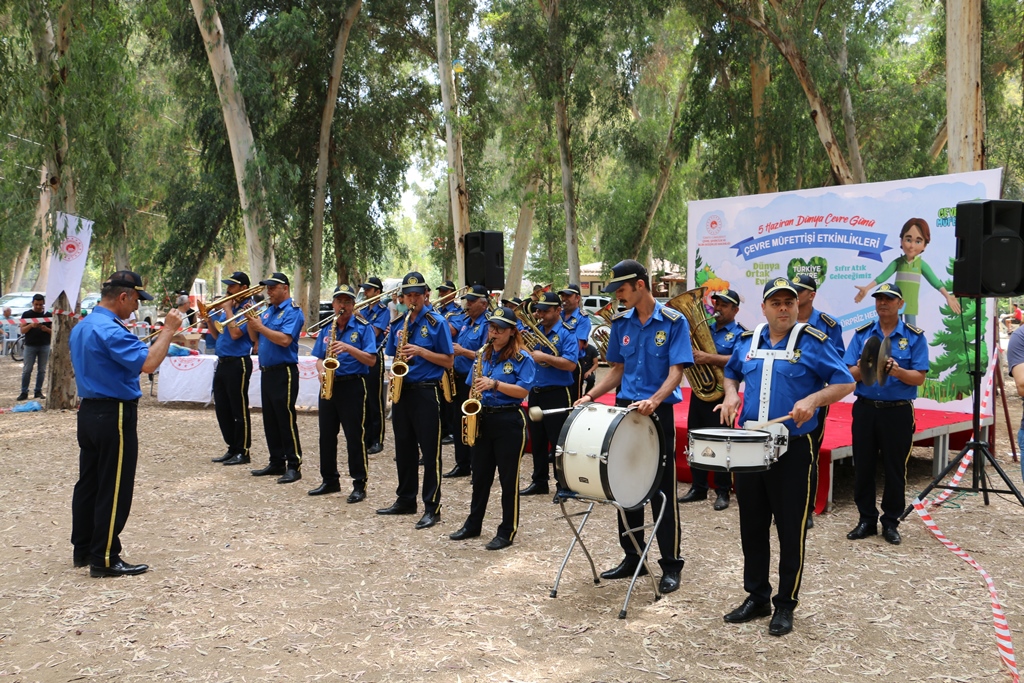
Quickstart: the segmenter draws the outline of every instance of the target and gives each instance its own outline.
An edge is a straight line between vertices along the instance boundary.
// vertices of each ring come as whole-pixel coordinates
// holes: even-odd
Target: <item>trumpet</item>
[[[353,315],[362,309],[373,305],[383,298],[389,297],[400,288],[397,287],[393,289],[362,301],[355,305],[353,309]],[[335,321],[337,315],[335,314],[318,321],[306,329],[307,334],[314,335],[328,325]]]
[[[229,324],[243,317],[249,318],[253,318],[265,311],[269,304],[266,299],[258,304],[245,308],[223,322],[219,321],[214,321],[214,326],[218,333],[222,333]]]
[[[256,285],[230,295],[225,296],[206,305],[202,300],[197,300],[196,304],[198,308],[198,317],[197,322],[200,320],[207,320],[213,309],[217,308],[228,302],[236,300],[239,301],[253,297],[262,293],[265,288],[263,285]]]
[[[469,291],[469,286],[465,286],[444,296],[439,298],[433,305],[435,309],[439,310],[454,300],[462,296]]]

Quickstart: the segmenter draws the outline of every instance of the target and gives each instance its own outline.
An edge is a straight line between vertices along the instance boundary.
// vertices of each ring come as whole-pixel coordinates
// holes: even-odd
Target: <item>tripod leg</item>
[[[929,484],[925,489],[918,494],[917,498],[923,501],[926,500],[927,494],[939,485],[959,464],[967,452],[973,449],[976,452],[983,445],[977,442],[969,442],[957,455],[949,461],[944,469]],[[906,508],[900,517],[901,522],[913,511],[913,504],[906,506]]]

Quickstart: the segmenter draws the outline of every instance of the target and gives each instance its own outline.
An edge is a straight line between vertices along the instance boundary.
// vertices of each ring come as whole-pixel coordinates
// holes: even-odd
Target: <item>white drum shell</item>
[[[653,495],[660,481],[662,455],[662,436],[657,422],[652,417],[644,416],[635,410],[597,404],[587,404],[574,410],[564,424],[556,450],[555,467],[559,485],[583,497],[614,501],[623,507],[629,509],[641,506]]]
[[[778,457],[778,449],[773,435],[766,431],[741,429],[718,428],[690,429],[689,435],[688,462],[691,468],[720,472],[752,472],[768,470]]]

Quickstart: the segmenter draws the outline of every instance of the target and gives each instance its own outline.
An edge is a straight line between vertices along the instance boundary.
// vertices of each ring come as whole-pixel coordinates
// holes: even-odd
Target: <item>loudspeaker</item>
[[[466,233],[464,241],[464,257],[466,281],[465,285],[483,284],[490,292],[505,289],[503,234],[497,231],[477,231]]]
[[[1010,200],[980,200],[957,203],[955,235],[957,241],[953,272],[953,294],[959,297],[1007,297],[1024,295],[1024,226],[1022,222],[1024,203]]]

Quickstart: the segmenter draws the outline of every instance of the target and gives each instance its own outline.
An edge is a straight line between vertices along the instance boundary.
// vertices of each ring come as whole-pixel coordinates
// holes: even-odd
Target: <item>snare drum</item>
[[[584,497],[614,501],[626,509],[638,508],[653,496],[660,482],[663,459],[662,434],[655,415],[643,416],[634,408],[623,408],[591,403],[576,407],[567,419],[561,431],[555,453],[555,473],[559,486]]]
[[[689,437],[688,462],[691,468],[720,472],[752,472],[768,470],[778,458],[778,449],[773,435],[766,431],[741,429],[716,428],[690,429]]]

